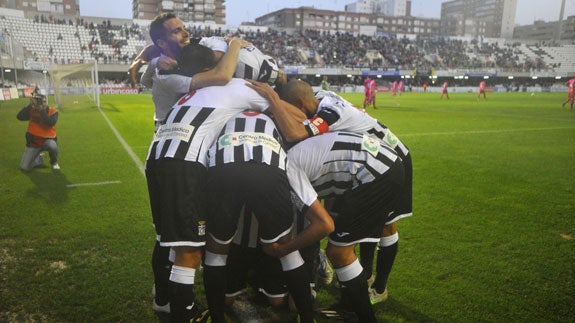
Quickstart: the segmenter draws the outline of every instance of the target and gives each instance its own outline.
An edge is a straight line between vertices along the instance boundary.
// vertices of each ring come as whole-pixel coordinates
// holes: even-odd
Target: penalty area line
[[[120,184],[123,182],[119,181],[105,181],[103,182],[87,183],[69,184],[65,186],[68,188],[80,187],[85,186],[97,186],[115,184]]]

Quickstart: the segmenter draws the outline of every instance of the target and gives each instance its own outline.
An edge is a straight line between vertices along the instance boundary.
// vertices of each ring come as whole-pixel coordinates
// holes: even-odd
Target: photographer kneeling
[[[57,171],[61,169],[58,163],[58,149],[56,131],[56,124],[58,120],[58,113],[56,109],[48,106],[45,95],[35,94],[30,100],[30,104],[22,109],[17,115],[17,119],[23,121],[29,121],[26,136],[26,147],[20,165],[21,171],[28,171],[43,164],[45,157],[40,153],[48,150],[52,170]]]

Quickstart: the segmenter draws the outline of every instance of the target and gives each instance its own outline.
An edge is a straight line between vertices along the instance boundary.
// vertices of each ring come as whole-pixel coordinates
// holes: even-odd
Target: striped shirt
[[[240,78],[257,80],[261,82],[265,82],[273,86],[278,76],[278,72],[279,68],[277,63],[271,56],[263,54],[259,49],[253,46],[247,46],[249,47],[242,48],[239,53],[234,77]]]
[[[316,135],[328,131],[343,131],[371,135],[385,142],[397,151],[406,156],[409,152],[408,148],[384,125],[364,111],[355,108],[352,104],[333,92],[320,90],[314,95],[320,102],[315,117],[304,122],[310,135]],[[327,124],[327,127],[316,126],[324,122]]]
[[[288,164],[287,173],[290,184],[297,195],[305,205],[309,206],[318,198],[327,198],[342,194],[359,186],[373,181],[378,177],[386,173],[398,157],[395,151],[379,140],[366,135],[344,132],[330,132],[306,139],[300,142],[288,151]]]
[[[245,81],[241,79],[233,79],[224,86],[212,86],[193,91],[183,96],[173,107],[167,117],[165,124],[161,125],[155,135],[148,153],[147,160],[155,159],[170,158],[201,163],[207,167],[207,152],[214,142],[218,134],[229,119],[244,110],[265,111],[269,106],[269,102],[256,92],[245,85]]]
[[[287,156],[282,146],[282,141],[279,133],[272,119],[266,115],[258,112],[250,111],[244,111],[229,120],[221,131],[217,140],[209,151],[209,167],[227,163],[240,162],[254,162],[267,164],[285,170],[286,160]]]

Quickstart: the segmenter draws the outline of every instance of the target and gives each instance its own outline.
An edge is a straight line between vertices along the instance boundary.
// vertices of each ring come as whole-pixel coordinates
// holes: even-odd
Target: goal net
[[[99,94],[97,62],[93,62],[82,64],[53,64],[51,68],[51,76],[55,102],[59,109],[79,107],[87,107],[91,106],[100,107]]]

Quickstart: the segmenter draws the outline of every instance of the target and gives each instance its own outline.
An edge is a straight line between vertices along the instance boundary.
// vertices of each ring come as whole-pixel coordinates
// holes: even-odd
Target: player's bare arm
[[[279,98],[279,96],[271,86],[266,83],[251,80],[247,80],[247,86],[253,89],[269,101],[271,110],[277,125],[287,142],[296,142],[309,137],[309,135],[303,123],[307,118],[304,112],[287,102]]]
[[[324,238],[334,231],[335,227],[333,220],[329,214],[317,198],[309,208],[306,214],[306,218],[310,221],[310,225],[308,226],[294,238],[287,242],[283,243],[275,243],[263,246],[264,251],[270,255],[280,258],[290,253],[303,248],[311,244]]]
[[[228,45],[228,51],[223,56],[216,66],[215,68],[194,75],[190,84],[190,91],[208,86],[221,85],[227,84],[233,76],[236,66],[240,49],[252,45],[252,43],[240,38],[230,38]]]

